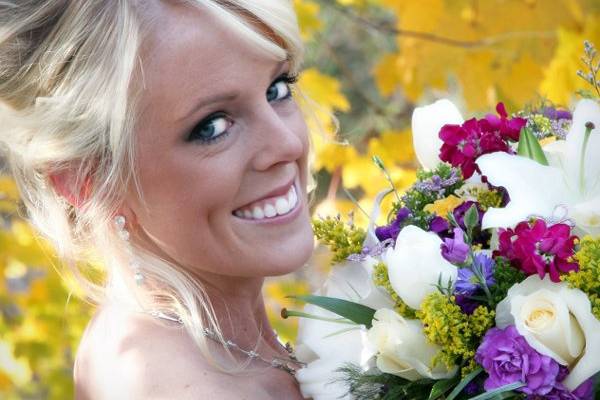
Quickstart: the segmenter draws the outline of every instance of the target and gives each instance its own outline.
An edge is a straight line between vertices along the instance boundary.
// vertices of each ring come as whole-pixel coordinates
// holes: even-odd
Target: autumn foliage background
[[[414,181],[417,166],[412,148],[410,118],[414,107],[446,96],[461,106],[465,118],[493,111],[497,102],[503,101],[510,112],[545,102],[567,107],[577,100],[576,91],[585,88],[585,82],[577,76],[585,38],[600,46],[600,0],[294,0],[308,52],[304,71],[299,80],[299,90],[319,105],[311,108],[318,118],[308,118],[315,149],[314,172],[318,182],[313,207],[315,217],[340,214],[363,226],[367,223],[360,209],[370,210],[375,193],[388,184],[371,157],[378,155],[389,170],[396,187],[402,190]],[[93,309],[77,297],[77,289],[60,277],[61,266],[51,250],[22,219],[16,188],[9,177],[0,176],[0,399],[68,399],[73,397],[72,366],[78,341]],[[294,275],[268,280],[265,290],[270,317],[283,340],[293,340],[295,333],[295,321],[281,319],[278,314],[282,307],[299,308],[285,296],[307,292],[319,285],[327,271],[328,253],[319,247],[309,265]],[[337,136],[331,114],[338,116],[340,132]]]

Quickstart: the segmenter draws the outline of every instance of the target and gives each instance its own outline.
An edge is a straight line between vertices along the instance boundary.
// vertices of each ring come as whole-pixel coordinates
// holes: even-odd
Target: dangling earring
[[[125,217],[122,215],[116,215],[114,219],[114,223],[117,229],[118,234],[124,241],[129,242],[130,235],[129,232],[125,229],[126,221]],[[130,245],[128,245],[129,250],[131,259],[129,265],[131,269],[134,273],[134,278],[137,285],[139,286],[143,285],[144,281],[144,276],[141,271],[139,264],[135,260],[131,250]]]

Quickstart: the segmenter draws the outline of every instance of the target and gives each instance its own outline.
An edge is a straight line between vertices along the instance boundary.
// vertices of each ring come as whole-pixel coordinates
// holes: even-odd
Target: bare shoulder
[[[140,399],[157,400],[178,398],[182,400],[203,398],[236,399],[260,398],[260,393],[250,394],[251,387],[240,385],[238,380],[213,368],[200,357],[200,353],[191,339],[181,327],[164,327],[155,323],[151,318],[124,313],[109,307],[105,307],[99,310],[90,322],[83,336],[78,350],[74,371],[76,400],[118,400],[122,399],[135,400]],[[246,387],[242,394],[240,387]]]

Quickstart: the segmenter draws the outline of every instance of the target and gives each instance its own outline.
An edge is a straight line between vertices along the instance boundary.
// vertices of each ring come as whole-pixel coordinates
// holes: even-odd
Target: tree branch
[[[541,39],[550,38],[556,38],[557,34],[555,31],[524,31],[506,32],[501,34],[472,41],[463,40],[445,37],[428,32],[424,32],[402,29],[378,22],[371,21],[353,12],[347,8],[333,4],[328,0],[324,0],[325,5],[338,12],[357,23],[377,32],[391,34],[398,36],[408,37],[454,47],[469,49],[474,49],[488,47],[499,44],[506,41],[527,38],[537,38]]]

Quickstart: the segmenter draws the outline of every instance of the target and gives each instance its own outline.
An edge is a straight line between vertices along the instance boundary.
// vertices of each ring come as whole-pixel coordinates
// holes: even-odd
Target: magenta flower
[[[520,335],[513,324],[504,329],[492,328],[486,334],[476,354],[475,359],[487,371],[488,377],[484,383],[485,390],[489,391],[505,385],[517,382],[521,382],[525,385],[517,390],[531,396],[544,396],[552,391],[556,386],[560,371],[560,365],[550,357],[540,354],[528,344],[524,337]]]
[[[520,130],[526,125],[527,120],[523,118],[515,118],[509,119],[504,104],[500,102],[496,105],[496,110],[499,115],[499,117],[490,113],[481,121],[482,127],[485,132],[494,132],[500,135],[504,140],[518,141],[520,137]]]
[[[474,118],[466,121],[461,125],[444,125],[438,135],[443,142],[440,152],[440,159],[449,163],[455,167],[460,167],[464,178],[467,179],[480,170],[475,161],[481,155],[500,151],[508,153],[513,153],[508,141],[518,141],[521,128],[525,126],[526,120],[522,118],[509,119],[503,104],[499,103],[496,108],[499,116],[488,114],[484,119],[478,120]]]
[[[545,221],[537,218],[533,223],[525,222],[519,223],[515,229],[501,229],[499,237],[499,249],[494,253],[509,259],[514,266],[520,269],[528,275],[538,274],[542,280],[547,272],[553,282],[560,282],[560,274],[578,270],[578,263],[571,261],[574,254],[574,248],[577,237],[572,235],[570,226],[560,223],[548,227]]]

